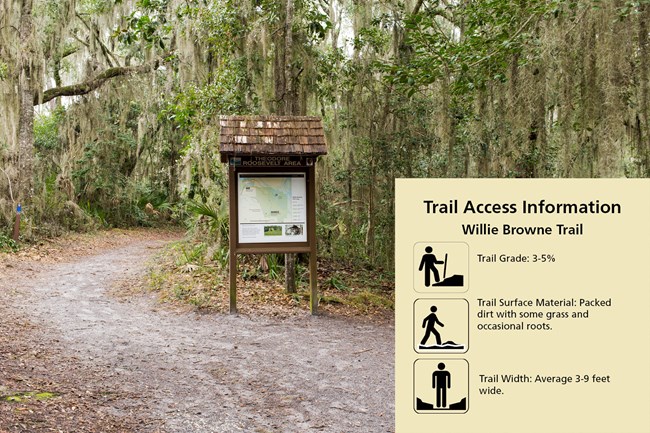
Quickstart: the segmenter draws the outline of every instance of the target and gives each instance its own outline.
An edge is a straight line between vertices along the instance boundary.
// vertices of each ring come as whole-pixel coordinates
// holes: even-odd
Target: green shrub
[[[5,252],[17,252],[19,248],[18,244],[12,239],[8,237],[4,234],[0,232],[0,251]]]

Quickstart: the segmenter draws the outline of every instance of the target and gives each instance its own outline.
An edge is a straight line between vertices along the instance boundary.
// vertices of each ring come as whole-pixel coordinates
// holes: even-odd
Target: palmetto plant
[[[223,244],[228,242],[229,238],[229,216],[227,206],[223,203],[217,206],[214,206],[207,203],[202,203],[192,200],[187,203],[187,211],[198,216],[205,216],[209,221],[209,227],[211,232],[217,235],[219,243]]]

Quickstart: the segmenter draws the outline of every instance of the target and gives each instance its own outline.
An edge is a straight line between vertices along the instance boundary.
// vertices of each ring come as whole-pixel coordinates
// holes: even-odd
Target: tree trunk
[[[646,4],[640,4],[639,9],[638,35],[639,39],[640,99],[638,137],[638,154],[646,173],[640,170],[639,175],[650,176],[650,139],[647,138],[650,133],[650,114],[648,105],[649,93],[650,93],[648,79],[649,60],[648,23],[650,16],[650,7]]]
[[[479,136],[480,140],[479,145],[479,149],[477,165],[478,177],[489,177],[490,171],[490,133],[487,125],[483,124],[481,127]],[[488,118],[488,100],[487,89],[479,91],[477,98],[477,110],[481,118]]]
[[[277,31],[273,32],[275,36],[275,55],[273,60],[274,78],[274,86],[275,100],[273,105],[273,109],[277,115],[283,115],[287,114],[285,109],[287,104],[285,100],[286,96],[286,54],[285,50],[286,42],[286,3],[280,2],[280,17],[285,18],[285,22],[281,25]]]
[[[34,107],[33,102],[35,93],[34,89],[31,51],[33,21],[32,16],[32,0],[23,0],[21,6],[20,29],[19,29],[21,44],[20,72],[19,83],[20,102],[19,119],[18,144],[19,161],[18,165],[19,171],[18,176],[17,201],[25,206],[29,205],[33,191],[33,159],[34,137],[33,133],[34,115]]]
[[[284,114],[289,115],[293,115],[297,114],[297,93],[295,88],[293,68],[293,34],[292,29],[294,13],[294,5],[293,0],[286,0],[284,35],[284,71],[284,88],[283,101],[279,103],[284,106]],[[285,286],[287,293],[296,293],[295,273],[296,261],[296,254],[289,253],[285,255]]]
[[[291,253],[287,253],[285,256],[285,286],[287,293],[296,293],[295,273],[296,263],[296,254]]]
[[[293,0],[286,0],[286,7],[285,34],[284,60],[285,92],[284,104],[285,102],[285,114],[289,115],[293,115],[297,114],[297,95],[295,88],[293,69],[293,36],[292,27],[294,12],[294,7]]]
[[[441,81],[442,82],[441,91],[442,104],[441,108],[442,122],[442,142],[447,141],[447,161],[445,169],[445,177],[456,177],[453,165],[454,165],[454,153],[456,142],[455,137],[456,123],[455,114],[452,112],[451,99],[452,98],[449,79],[446,75]]]

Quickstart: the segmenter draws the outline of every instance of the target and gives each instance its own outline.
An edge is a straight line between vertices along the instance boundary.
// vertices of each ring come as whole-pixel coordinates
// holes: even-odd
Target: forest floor
[[[387,314],[373,314],[369,319],[326,309],[322,315],[312,316],[300,303],[289,312],[288,305],[257,311],[244,298],[242,314],[234,315],[177,307],[161,303],[161,293],[127,289],[146,280],[151,259],[182,235],[174,232],[114,230],[92,235],[77,235],[27,248],[16,254],[0,254],[0,433],[9,432],[311,432],[390,432],[394,430],[394,324]]]

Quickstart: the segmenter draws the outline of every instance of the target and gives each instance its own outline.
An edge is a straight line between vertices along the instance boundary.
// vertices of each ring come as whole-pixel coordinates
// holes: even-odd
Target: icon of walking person
[[[447,389],[451,387],[451,376],[450,372],[445,370],[445,364],[441,362],[438,365],[438,370],[432,373],[432,388],[436,390],[436,407],[440,408],[444,408],[448,405],[446,403]]]
[[[437,308],[436,306],[431,306],[430,311],[432,312],[424,318],[422,325],[423,328],[425,328],[425,334],[423,338],[420,343],[420,346],[424,346],[429,337],[433,333],[435,337],[437,346],[442,344],[441,336],[439,332],[435,328],[436,322],[440,327],[444,327],[444,324],[439,321],[436,314]]]
[[[439,273],[435,266],[437,264],[444,264],[444,261],[437,260],[433,253],[433,249],[430,245],[425,248],[425,253],[422,257],[418,270],[423,271],[424,269],[425,277],[425,286],[428,287],[431,285],[431,279],[430,275],[433,271],[435,281],[437,284],[440,280]]]

